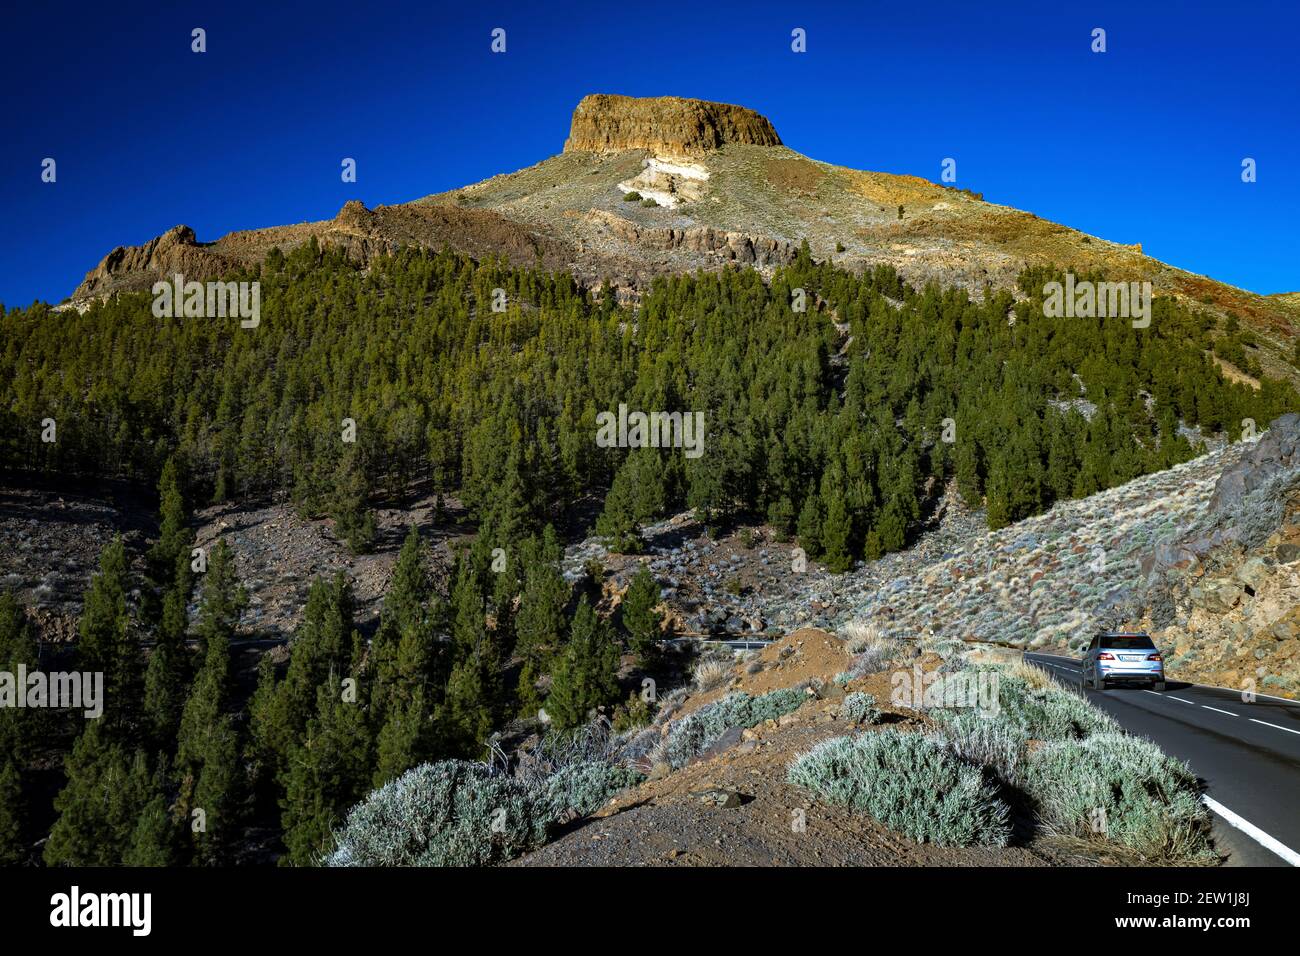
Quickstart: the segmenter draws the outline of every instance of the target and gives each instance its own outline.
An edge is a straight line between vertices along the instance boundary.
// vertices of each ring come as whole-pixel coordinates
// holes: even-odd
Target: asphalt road
[[[1170,680],[1164,693],[1133,687],[1115,687],[1102,691],[1083,688],[1089,702],[1105,711],[1130,732],[1150,739],[1168,753],[1184,760],[1205,783],[1207,802],[1215,814],[1215,837],[1219,846],[1230,853],[1229,865],[1300,866],[1300,703],[1262,695],[1247,704],[1236,691]],[[1024,659],[1048,670],[1064,684],[1081,685],[1078,659],[1027,652]]]

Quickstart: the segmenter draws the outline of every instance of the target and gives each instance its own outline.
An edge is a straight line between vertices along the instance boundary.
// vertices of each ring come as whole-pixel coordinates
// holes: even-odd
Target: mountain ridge
[[[118,291],[139,291],[173,270],[203,280],[258,263],[275,246],[286,252],[312,238],[338,247],[360,262],[403,245],[452,248],[478,257],[497,253],[513,264],[562,268],[593,284],[608,281],[625,296],[636,296],[655,276],[739,264],[766,270],[789,261],[789,251],[807,240],[815,257],[855,269],[888,263],[914,285],[938,279],[976,291],[988,286],[1013,289],[1024,267],[1047,264],[1079,271],[1105,271],[1112,279],[1152,282],[1155,291],[1236,315],[1263,334],[1288,340],[1296,334],[1297,310],[1288,298],[1257,295],[1145,256],[1140,245],[1109,242],[1008,206],[986,202],[980,194],[911,176],[850,169],[810,159],[783,145],[771,121],[744,107],[671,97],[639,98],[594,94],[577,104],[564,151],[526,168],[404,203],[370,207],[349,199],[333,219],[232,232],[212,242],[200,242],[188,227],[176,226],[142,246],[114,248],[85,278],[70,297],[73,304]],[[1281,360],[1270,371],[1294,374]]]

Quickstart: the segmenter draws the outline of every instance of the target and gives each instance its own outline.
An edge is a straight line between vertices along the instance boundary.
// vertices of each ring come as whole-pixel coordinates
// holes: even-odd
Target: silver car
[[[1154,690],[1163,691],[1166,686],[1162,656],[1149,635],[1142,633],[1127,633],[1109,632],[1095,635],[1082,659],[1082,680],[1085,685],[1101,691],[1110,683],[1148,683]]]

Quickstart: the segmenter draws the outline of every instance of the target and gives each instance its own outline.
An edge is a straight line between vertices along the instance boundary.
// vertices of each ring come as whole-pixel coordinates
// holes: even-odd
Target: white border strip
[[[1249,718],[1250,721],[1259,724],[1294,734],[1300,734],[1300,730],[1296,730],[1253,718]]]
[[[1232,826],[1238,829],[1287,862],[1291,866],[1300,867],[1300,854],[1286,846],[1276,839],[1208,796],[1203,797],[1207,806]]]

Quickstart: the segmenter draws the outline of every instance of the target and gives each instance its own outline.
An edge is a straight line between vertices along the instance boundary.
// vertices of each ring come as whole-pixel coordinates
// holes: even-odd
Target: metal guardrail
[[[688,642],[711,645],[726,645],[735,649],[761,649],[775,643],[777,639],[757,637],[751,638],[739,638],[719,637],[698,632],[687,632],[661,642],[665,646],[674,646]]]

